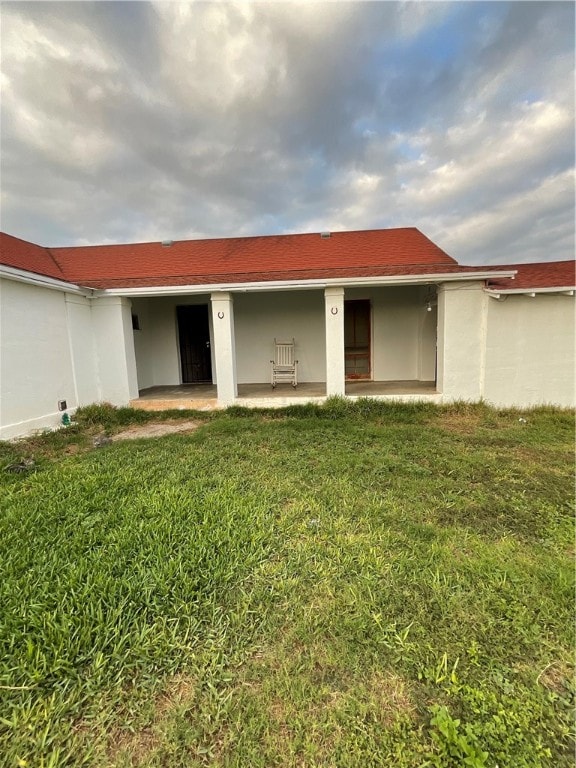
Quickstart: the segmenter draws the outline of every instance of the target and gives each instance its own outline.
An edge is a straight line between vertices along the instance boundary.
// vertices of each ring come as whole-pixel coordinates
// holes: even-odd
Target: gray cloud
[[[260,3],[3,3],[2,7],[2,229],[48,245],[393,226],[418,226],[462,263],[570,258],[574,249],[573,192],[574,139],[573,44],[574,7],[568,3]]]

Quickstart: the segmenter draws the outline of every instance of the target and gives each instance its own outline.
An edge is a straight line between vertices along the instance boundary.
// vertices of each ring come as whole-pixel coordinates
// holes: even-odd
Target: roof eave
[[[246,292],[310,290],[336,286],[349,287],[367,287],[424,284],[433,284],[441,282],[472,281],[501,278],[514,278],[515,270],[498,271],[451,273],[434,273],[411,275],[377,276],[368,278],[340,278],[276,281],[265,281],[249,283],[223,283],[192,285],[147,286],[147,287],[95,289],[94,297],[103,296],[145,297],[150,296],[166,296],[184,294],[202,294],[214,292]]]
[[[49,277],[41,274],[28,271],[6,265],[0,264],[0,278],[8,279],[52,290],[58,290],[77,295],[81,295],[85,297],[92,297],[94,293],[93,289],[83,287],[77,284]]]
[[[487,294],[495,298],[499,298],[500,296],[517,295],[522,295],[533,296],[537,294],[561,294],[571,296],[575,293],[576,287],[572,286],[562,286],[558,287],[530,287],[507,289],[509,288],[495,288],[491,287],[485,289]]]

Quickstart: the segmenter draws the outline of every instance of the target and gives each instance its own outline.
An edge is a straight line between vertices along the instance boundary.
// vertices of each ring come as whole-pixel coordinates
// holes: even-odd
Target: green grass
[[[0,443],[0,468],[22,458],[35,458],[34,468],[21,474],[0,471],[0,766],[212,766],[225,768],[417,766],[566,767],[573,764],[572,708],[573,704],[573,413],[546,408],[523,412],[460,404],[443,408],[333,400],[324,405],[255,412],[236,408],[220,414],[193,414],[204,423],[193,433],[92,447],[92,436],[160,416],[96,406],[79,412],[77,424],[60,432],[16,443]],[[178,411],[161,418],[191,417]]]

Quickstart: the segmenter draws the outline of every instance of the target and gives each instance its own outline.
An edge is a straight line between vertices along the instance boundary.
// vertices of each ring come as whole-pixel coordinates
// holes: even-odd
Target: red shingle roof
[[[519,270],[516,280],[490,281],[491,286],[501,289],[566,286],[574,284],[574,262],[474,267],[463,267],[415,228],[337,232],[325,238],[317,234],[286,235],[178,241],[164,247],[160,242],[116,245],[45,248],[2,233],[0,243],[0,263],[20,269],[78,284],[90,288],[121,288],[242,283],[393,276],[498,270]]]
[[[372,269],[375,275],[382,268],[393,266],[403,267],[418,265],[453,265],[457,263],[415,228],[333,233],[328,239],[316,234],[289,235],[178,241],[167,247],[159,243],[61,248],[52,249],[52,253],[69,280],[85,285],[102,287],[126,285],[137,281],[140,286],[267,281],[288,279],[288,273],[295,279],[311,270],[322,272],[324,276],[337,277],[341,270]]]
[[[0,263],[11,267],[62,280],[66,279],[57,263],[53,259],[48,249],[21,239],[0,232]]]
[[[490,289],[507,290],[550,288],[576,288],[576,261],[572,260],[547,262],[524,264],[517,264],[492,267],[496,269],[518,270],[514,280],[488,280],[487,284]]]

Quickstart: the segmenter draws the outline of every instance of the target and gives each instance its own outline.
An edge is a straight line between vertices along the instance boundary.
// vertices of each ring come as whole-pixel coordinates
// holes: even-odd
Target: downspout
[[[481,338],[480,361],[479,392],[480,399],[484,401],[485,389],[486,370],[487,342],[488,316],[489,303],[487,294],[483,290],[482,295],[481,320],[480,330]]]
[[[75,400],[75,410],[79,405],[79,399],[77,379],[76,368],[76,364],[71,333],[71,320],[69,306],[68,295],[64,294],[66,318],[67,332],[69,350]],[[65,410],[69,410],[69,406],[68,408]]]

